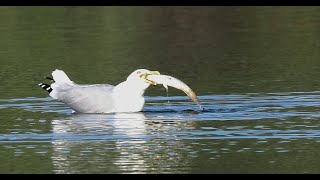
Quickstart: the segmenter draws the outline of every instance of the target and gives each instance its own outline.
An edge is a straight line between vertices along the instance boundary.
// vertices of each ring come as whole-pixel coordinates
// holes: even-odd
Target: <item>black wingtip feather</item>
[[[47,91],[49,93],[53,90],[49,84],[41,83],[38,85],[43,89]]]
[[[55,82],[53,78],[51,77],[47,77],[47,76],[44,78],[52,81]]]

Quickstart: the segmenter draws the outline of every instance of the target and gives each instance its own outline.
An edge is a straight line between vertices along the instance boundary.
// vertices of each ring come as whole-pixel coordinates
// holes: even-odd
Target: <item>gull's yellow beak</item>
[[[159,84],[157,82],[153,81],[152,81],[148,79],[147,78],[148,75],[160,75],[160,72],[158,71],[151,71],[147,73],[145,73],[140,75],[140,77],[144,79],[144,81],[150,84],[155,86],[155,85]]]

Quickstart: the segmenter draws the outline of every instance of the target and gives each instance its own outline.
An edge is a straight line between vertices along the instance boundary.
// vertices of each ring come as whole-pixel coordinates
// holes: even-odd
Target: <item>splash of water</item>
[[[169,104],[170,103],[169,99],[168,86],[164,84],[162,85],[164,86],[166,90],[167,100],[168,100],[167,103]]]
[[[204,111],[205,110],[201,105],[199,102],[198,106],[199,104],[200,111]]]

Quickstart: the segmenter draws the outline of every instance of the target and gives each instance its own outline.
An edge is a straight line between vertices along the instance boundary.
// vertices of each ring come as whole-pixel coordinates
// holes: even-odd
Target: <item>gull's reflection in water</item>
[[[53,141],[53,145],[52,160],[55,173],[133,173],[160,172],[169,171],[171,166],[178,166],[182,167],[181,171],[185,171],[188,166],[190,158],[184,158],[180,151],[188,148],[183,145],[183,141],[176,141],[175,135],[174,131],[179,131],[179,121],[174,121],[155,116],[147,117],[142,113],[120,113],[118,114],[75,114],[64,119],[57,119],[52,121],[53,133],[55,137]],[[179,171],[176,167],[174,171]]]

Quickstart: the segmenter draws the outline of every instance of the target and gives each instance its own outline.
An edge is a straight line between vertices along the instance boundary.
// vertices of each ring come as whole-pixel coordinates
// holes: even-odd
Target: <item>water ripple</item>
[[[320,109],[320,93],[317,91],[313,92],[297,92],[283,93],[255,94],[212,95],[198,96],[204,109],[202,110],[185,96],[158,97],[146,97],[146,105],[144,111],[139,113],[83,114],[72,114],[70,108],[66,107],[63,103],[47,98],[34,98],[34,97],[11,99],[0,99],[0,111],[17,110],[22,110],[21,114],[31,112],[29,119],[25,118],[22,122],[33,128],[26,129],[20,125],[6,129],[5,133],[0,134],[0,142],[26,142],[30,141],[37,142],[51,142],[59,140],[70,141],[116,141],[156,139],[182,139],[186,140],[191,139],[268,139],[273,138],[287,139],[310,138],[319,138],[320,131],[315,128],[319,127],[313,123],[320,117],[319,111]],[[44,131],[41,126],[49,124],[53,129],[49,132]],[[44,113],[51,113],[51,117],[42,115]],[[34,119],[34,113],[38,113],[38,119]],[[17,117],[15,121],[21,121],[21,117]]]

